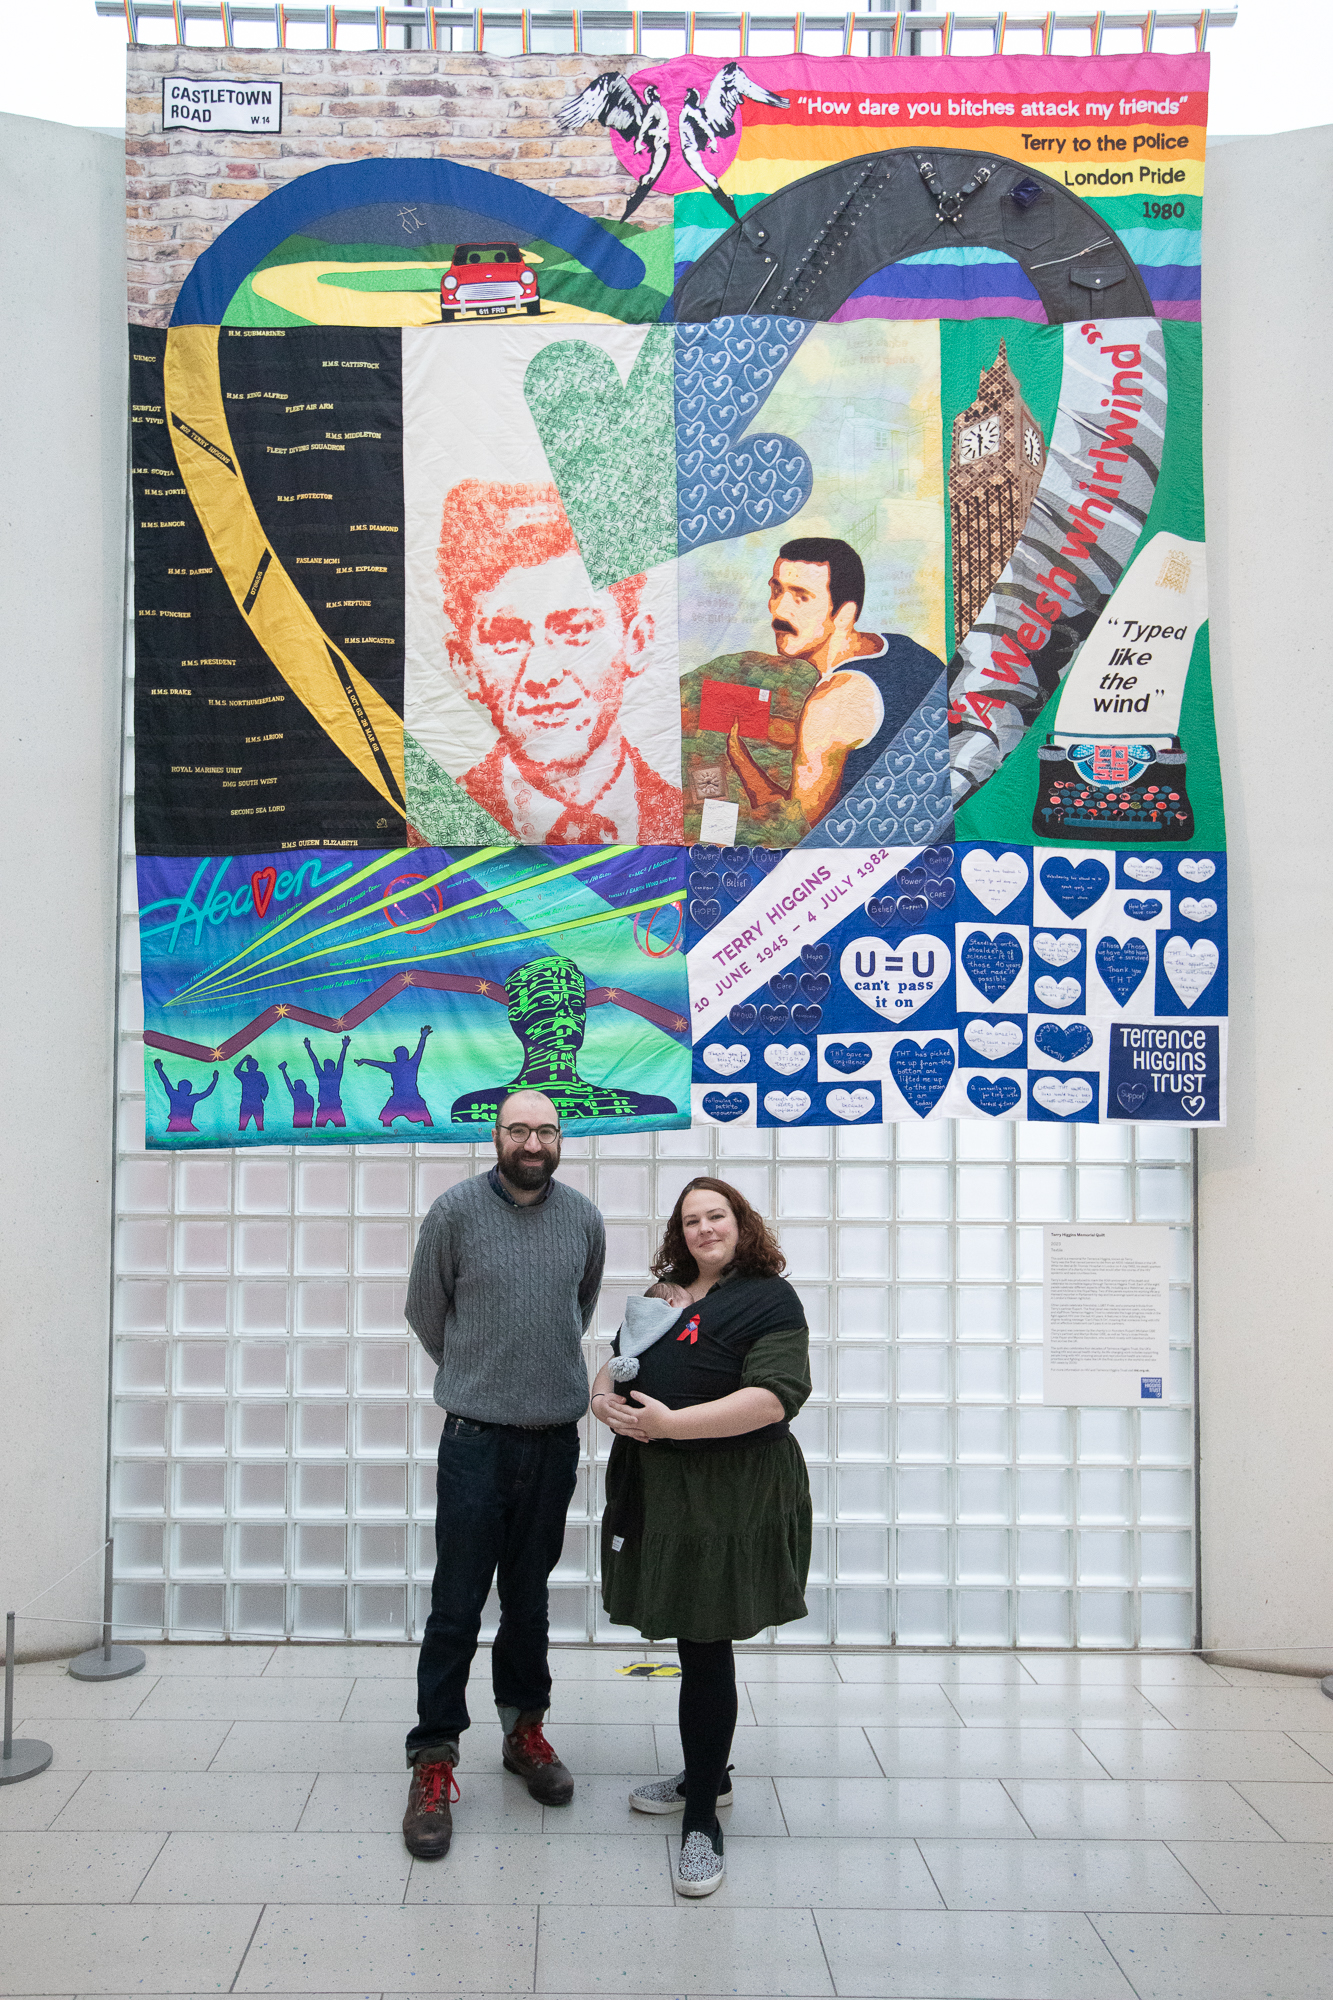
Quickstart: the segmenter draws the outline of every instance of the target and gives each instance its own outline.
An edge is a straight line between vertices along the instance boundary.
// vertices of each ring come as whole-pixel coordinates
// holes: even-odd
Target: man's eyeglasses
[[[534,1132],[543,1145],[550,1145],[560,1138],[560,1127],[548,1123],[534,1128],[525,1124],[501,1125],[499,1129],[519,1145],[524,1144]]]

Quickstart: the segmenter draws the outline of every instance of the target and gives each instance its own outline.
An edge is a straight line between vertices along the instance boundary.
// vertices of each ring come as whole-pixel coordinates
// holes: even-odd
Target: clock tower
[[[994,364],[982,373],[976,400],[954,419],[948,484],[951,510],[954,641],[955,648],[974,624],[1016,546],[1045,467],[1045,445],[1039,425],[1026,406],[1001,339]]]

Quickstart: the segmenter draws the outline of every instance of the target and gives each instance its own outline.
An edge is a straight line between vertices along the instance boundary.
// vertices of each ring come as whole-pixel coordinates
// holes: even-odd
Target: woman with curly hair
[[[681,1668],[679,1719],[685,1767],[680,1776],[643,1784],[629,1794],[634,1810],[684,1815],[675,1887],[683,1896],[705,1896],[720,1886],[725,1870],[718,1807],[732,1803],[729,1755],[738,1708],[732,1642],[806,1615],[804,1591],[811,1549],[811,1501],[805,1461],[788,1425],[810,1394],[808,1330],[800,1300],[781,1274],[786,1260],[759,1213],[728,1183],[703,1176],[690,1182],[675,1205],[652,1269],[659,1282],[629,1306],[612,1356],[593,1384],[592,1413],[615,1433],[607,1474],[602,1537],[603,1602],[610,1618],[654,1640],[675,1637]]]

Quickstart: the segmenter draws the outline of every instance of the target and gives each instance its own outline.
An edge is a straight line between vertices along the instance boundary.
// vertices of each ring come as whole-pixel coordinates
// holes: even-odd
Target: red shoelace
[[[444,1761],[419,1766],[420,1788],[419,1809],[427,1814],[440,1809],[443,1794],[443,1804],[450,1805],[461,1797],[452,1764]]]
[[[542,1725],[537,1723],[515,1731],[513,1741],[520,1754],[533,1761],[545,1764],[557,1761],[555,1750],[545,1739]]]

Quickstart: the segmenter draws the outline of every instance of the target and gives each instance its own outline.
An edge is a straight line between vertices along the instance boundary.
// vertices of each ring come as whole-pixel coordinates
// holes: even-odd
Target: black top
[[[723,1279],[698,1301],[685,1307],[664,1333],[641,1355],[638,1376],[616,1389],[625,1397],[637,1390],[675,1410],[721,1399],[743,1387],[742,1372],[749,1350],[768,1333],[807,1328],[803,1307],[792,1286],[782,1277],[747,1278],[738,1276]],[[744,1434],[743,1441],[728,1437],[675,1441],[678,1448],[695,1449],[733,1448],[740,1441],[747,1445],[789,1434],[786,1419]],[[619,1352],[618,1336],[613,1351]]]

